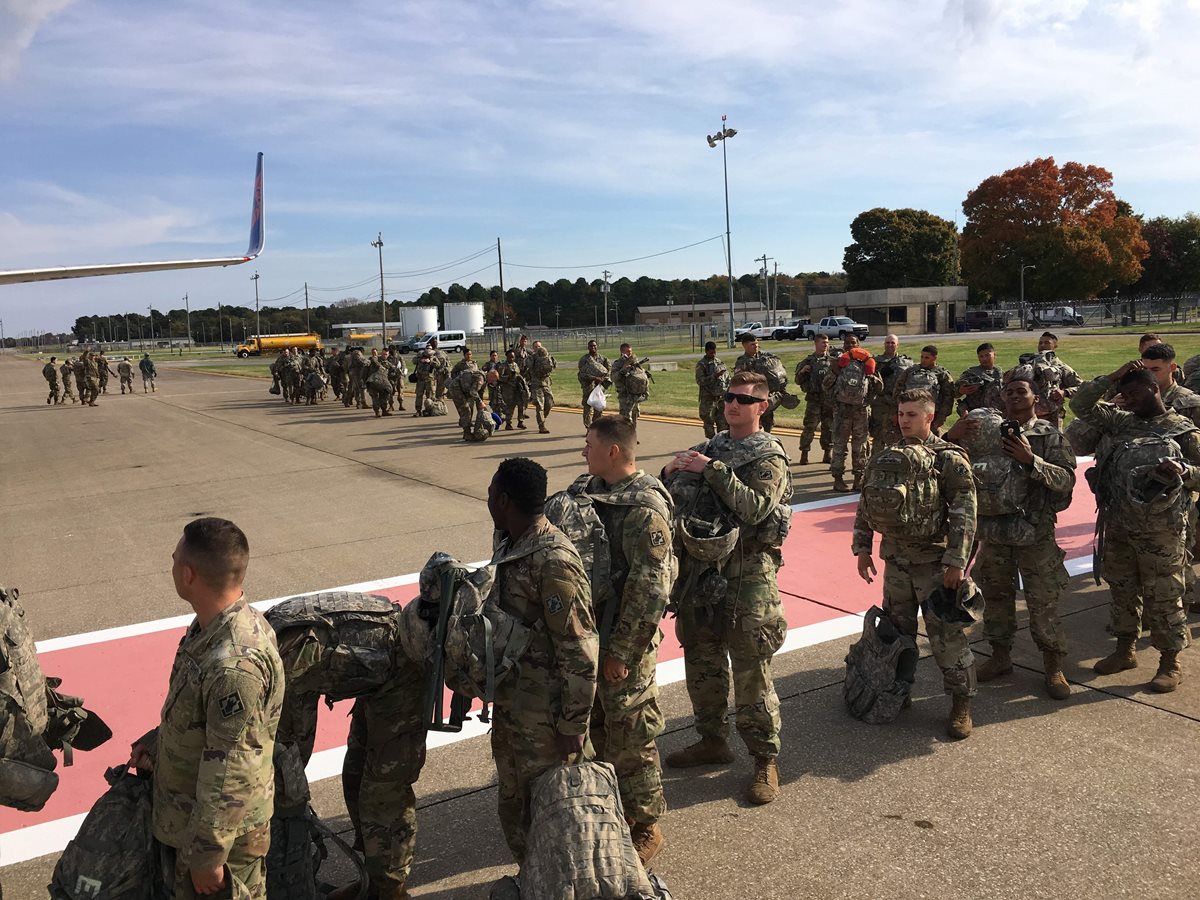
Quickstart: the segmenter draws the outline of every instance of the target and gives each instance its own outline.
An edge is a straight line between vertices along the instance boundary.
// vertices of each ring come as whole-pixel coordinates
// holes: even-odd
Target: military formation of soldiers
[[[68,402],[95,407],[100,396],[106,394],[110,377],[119,379],[121,395],[134,394],[133,367],[128,356],[118,360],[115,372],[104,350],[94,351],[84,349],[78,357],[66,359],[60,364],[54,355],[43,365],[42,374],[48,385],[49,391],[46,401],[47,405],[64,405]],[[146,353],[138,364],[142,376],[144,392],[156,391],[155,381],[157,373],[153,362]]]

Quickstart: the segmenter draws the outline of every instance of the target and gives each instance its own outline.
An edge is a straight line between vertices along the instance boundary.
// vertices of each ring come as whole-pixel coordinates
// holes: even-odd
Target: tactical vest
[[[1042,352],[1022,354],[1019,358],[1019,364],[1030,366],[1033,371],[1035,388],[1039,397],[1045,398],[1049,391],[1060,386],[1063,375],[1063,365],[1051,350]]]
[[[618,492],[587,492],[593,476],[583,474],[564,491],[558,492],[547,499],[544,512],[546,518],[568,537],[580,556],[591,583],[593,608],[597,613],[601,649],[607,648],[629,571],[629,564],[619,543],[611,540],[596,504],[618,507],[648,507],[658,513],[669,526],[674,522],[674,511],[671,495],[659,480],[645,474]],[[677,567],[676,555],[668,553],[668,564],[671,569],[669,581],[673,584]]]
[[[937,452],[948,449],[958,451],[951,445],[941,443],[931,446],[923,443],[895,445],[884,449],[869,464],[859,505],[873,531],[904,541],[930,540],[944,531],[946,515],[940,494]]]
[[[827,353],[822,355],[812,354],[804,360],[798,368],[802,368],[806,363],[811,367],[810,372],[803,378],[805,382],[801,383],[801,376],[797,374],[797,385],[807,393],[822,394],[824,380],[833,367],[836,359],[831,355]]]
[[[937,368],[927,368],[918,365],[910,367],[907,371],[906,382],[904,386],[905,390],[924,390],[930,393],[934,400],[938,400],[940,389],[939,373]]]
[[[56,383],[58,379],[58,374],[56,369],[53,364],[47,363],[43,366],[42,373],[46,381],[52,385]]]
[[[833,394],[836,402],[851,405],[862,405],[867,397],[869,386],[869,377],[866,370],[866,361],[851,357],[848,362],[839,372],[834,383]]]
[[[885,724],[894,721],[910,696],[915,678],[919,652],[914,638],[901,633],[883,610],[874,606],[866,612],[861,639],[851,645],[845,659],[847,668],[843,688],[843,696],[848,710],[853,717],[871,724]]]
[[[882,397],[891,398],[894,392],[896,382],[902,372],[914,365],[913,359],[900,353],[890,358],[885,358],[881,356],[875,356],[876,366],[876,374],[882,379],[883,387]]]
[[[784,391],[788,382],[786,370],[781,360],[773,354],[760,351],[757,356],[740,358],[736,367],[737,371],[750,371],[762,375],[766,378],[769,392],[776,393]]]
[[[730,377],[728,370],[724,363],[717,359],[710,360],[703,358],[697,364],[695,374],[696,381],[699,387],[712,397],[721,398],[728,388]]]

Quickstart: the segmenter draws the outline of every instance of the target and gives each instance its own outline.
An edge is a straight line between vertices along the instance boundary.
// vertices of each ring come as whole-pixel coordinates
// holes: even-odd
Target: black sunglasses
[[[723,400],[727,403],[735,403],[743,405],[751,405],[756,403],[767,402],[767,398],[760,398],[750,395],[730,392],[726,392]]]

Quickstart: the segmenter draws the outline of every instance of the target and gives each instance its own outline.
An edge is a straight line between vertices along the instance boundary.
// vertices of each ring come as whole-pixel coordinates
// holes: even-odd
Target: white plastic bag
[[[587,402],[597,413],[603,413],[607,408],[607,397],[603,385],[598,384],[593,389],[588,398]]]

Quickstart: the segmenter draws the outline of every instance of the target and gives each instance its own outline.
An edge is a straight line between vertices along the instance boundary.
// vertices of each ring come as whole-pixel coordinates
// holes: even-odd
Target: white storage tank
[[[484,330],[484,306],[481,301],[461,303],[446,303],[443,308],[444,312],[445,330],[461,330],[470,335],[482,335]]]
[[[402,330],[403,336],[410,337],[438,330],[438,309],[434,306],[424,306],[406,307],[402,306],[400,311],[401,315]]]

